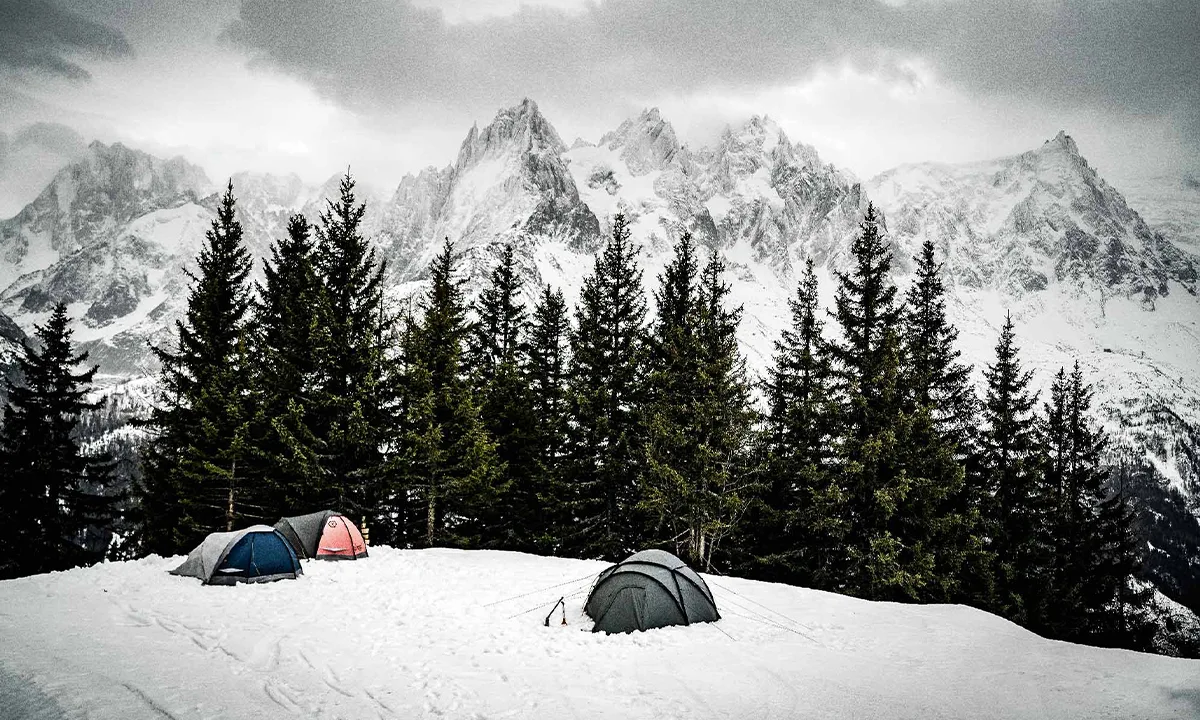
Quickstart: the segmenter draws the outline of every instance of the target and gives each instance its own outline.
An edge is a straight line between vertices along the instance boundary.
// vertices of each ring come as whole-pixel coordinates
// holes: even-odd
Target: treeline
[[[835,310],[823,311],[811,260],[806,265],[761,393],[761,413],[735,337],[742,311],[730,302],[723,261],[683,236],[649,297],[625,220],[619,215],[572,312],[554,287],[526,288],[510,246],[503,250],[484,290],[469,303],[449,240],[430,266],[430,287],[415,304],[397,309],[384,301],[384,267],[361,232],[363,213],[349,175],[314,225],[297,214],[273,248],[255,288],[230,185],[206,240],[173,347],[159,348],[161,398],[149,421],[132,519],[141,553],[185,553],[208,532],[336,506],[368,527],[373,542],[405,547],[445,545],[615,559],[648,545],[671,549],[701,569],[791,583],[874,599],[965,603],[1001,614],[1045,635],[1082,642],[1148,649],[1154,629],[1147,590],[1131,579],[1140,559],[1129,500],[1107,481],[1104,435],[1089,423],[1091,391],[1078,367],[1057,373],[1041,406],[1019,361],[1013,324],[1007,320],[985,373],[987,393],[977,398],[945,312],[945,293],[931,243],[921,249],[915,283],[902,295],[890,279],[891,253],[873,208],[866,212],[847,272],[837,273]]]

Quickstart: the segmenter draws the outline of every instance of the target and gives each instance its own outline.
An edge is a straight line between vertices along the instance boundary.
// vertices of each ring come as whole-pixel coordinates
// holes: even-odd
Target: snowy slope
[[[301,580],[216,588],[165,573],[183,559],[149,559],[0,582],[0,703],[5,718],[416,718],[752,718],[1193,718],[1200,712],[1200,662],[1047,641],[989,614],[960,606],[913,606],[871,602],[781,585],[709,576],[722,621],[618,636],[592,634],[581,609],[590,581],[604,564],[488,551],[397,551],[380,547],[363,563],[307,563]],[[561,595],[567,595],[567,626],[541,620]]]
[[[1185,175],[1181,177],[1162,176],[1130,179],[1122,182],[1120,189],[1131,205],[1135,207],[1148,224],[1182,248],[1200,256],[1200,175]]]
[[[1035,370],[1037,386],[1046,386],[1053,372],[1078,360],[1096,391],[1097,412],[1119,443],[1144,453],[1170,484],[1189,497],[1200,497],[1200,299],[1196,294],[1200,258],[1156,231],[1087,162],[1070,136],[1060,133],[1041,147],[1013,157],[960,165],[916,164],[890,170],[867,182],[867,194],[885,210],[900,269],[926,239],[932,240],[945,262],[944,273],[952,291],[951,315],[962,334],[963,355],[978,368],[992,358],[994,342],[1007,311],[1014,315],[1024,364]]]
[[[19,326],[10,318],[0,312],[0,404],[6,398],[5,379],[15,379],[17,365],[16,360],[26,336]],[[0,414],[4,411],[0,406]]]

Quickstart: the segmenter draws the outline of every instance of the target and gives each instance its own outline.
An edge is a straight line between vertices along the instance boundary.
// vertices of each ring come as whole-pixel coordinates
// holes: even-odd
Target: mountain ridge
[[[944,261],[952,314],[966,359],[979,371],[990,359],[999,326],[1008,310],[1018,319],[1023,357],[1043,384],[1057,368],[1078,360],[1097,385],[1097,416],[1117,439],[1152,462],[1165,483],[1200,503],[1200,308],[1196,285],[1197,256],[1155,230],[1091,167],[1065,131],[1023,154],[959,165],[919,163],[896,167],[866,181],[823,161],[814,147],[792,141],[776,122],[758,115],[725,130],[711,147],[689,148],[658,109],[649,108],[593,142],[566,143],[530,99],[467,131],[454,162],[406,175],[390,194],[359,186],[368,208],[365,228],[389,266],[389,295],[396,301],[420,291],[427,262],[449,236],[463,255],[468,293],[479,289],[504,243],[513,243],[529,297],[545,282],[562,287],[571,303],[617,211],[628,217],[648,284],[669,258],[673,240],[691,231],[703,248],[726,256],[734,301],[746,308],[739,339],[752,371],[762,373],[784,326],[798,271],[808,257],[816,262],[826,305],[868,201],[881,207],[891,237],[897,283],[907,284],[912,258],[923,239],[932,239]],[[201,172],[181,159],[163,161],[121,146],[92,145],[88,159],[65,170],[27,210],[0,224],[0,259],[10,276],[0,287],[0,308],[28,330],[56,299],[68,301],[77,336],[105,371],[134,376],[151,374],[147,343],[169,341],[171,321],[183,311],[188,268],[212,217],[216,190]],[[336,192],[337,176],[318,188],[306,186],[296,177],[241,173],[233,177],[250,249],[260,259],[295,211],[315,222],[324,200]],[[85,189],[67,202],[69,187]]]

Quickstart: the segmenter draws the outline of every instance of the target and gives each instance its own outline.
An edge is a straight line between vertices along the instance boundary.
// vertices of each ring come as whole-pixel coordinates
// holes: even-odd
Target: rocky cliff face
[[[681,232],[690,232],[702,245],[762,263],[784,278],[790,277],[798,259],[811,256],[824,265],[846,249],[866,203],[859,183],[852,175],[823,163],[813,148],[790,141],[777,124],[767,118],[753,118],[739,128],[728,128],[715,146],[693,150],[680,144],[671,125],[653,108],[601,138],[597,146],[578,145],[567,154],[585,201],[607,221],[617,212],[623,212],[634,221],[635,233],[658,234],[664,244]]]
[[[514,242],[520,249],[524,266],[533,273],[528,257],[533,247],[544,242],[558,242],[578,249],[595,247],[600,238],[599,222],[593,212],[584,204],[564,160],[565,145],[533,101],[525,100],[518,106],[500,111],[492,122],[481,130],[474,126],[463,141],[455,164],[441,170],[430,168],[404,178],[393,197],[383,208],[380,240],[398,283],[418,280],[447,237],[465,258],[468,276],[483,274],[501,245]]]
[[[48,187],[16,216],[0,224],[0,286],[7,286],[25,273],[43,269],[76,251],[108,238],[126,223],[153,210],[197,201],[211,185],[201,170],[180,158],[162,160],[118,144],[107,146],[94,141],[85,156],[58,173]]]
[[[952,166],[928,164],[903,166],[870,180],[868,193],[886,208],[891,208],[890,229],[898,242],[911,247],[926,238],[933,239],[947,259],[947,268],[956,281],[973,288],[991,288],[1015,295],[1045,289],[1053,282],[1068,282],[1116,295],[1138,298],[1150,308],[1174,289],[1196,294],[1198,258],[1173,244],[1155,230],[1088,164],[1071,138],[1063,131],[1038,149],[993,161]]]
[[[4,380],[16,380],[16,358],[21,349],[26,338],[24,331],[8,316],[0,312],[0,420],[2,420],[3,410],[3,403],[6,396],[6,388]]]

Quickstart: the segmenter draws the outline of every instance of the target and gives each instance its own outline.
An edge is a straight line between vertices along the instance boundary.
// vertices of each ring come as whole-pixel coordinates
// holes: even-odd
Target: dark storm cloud
[[[416,7],[407,0],[361,0],[345,3],[246,0],[226,37],[258,54],[258,60],[311,80],[323,92],[351,105],[384,108],[424,101],[475,108],[510,103],[524,94],[594,107],[612,98],[706,89],[748,89],[798,81],[819,66],[848,62],[868,71],[902,74],[906,57],[929,60],[937,72],[969,93],[1019,97],[1092,110],[1173,117],[1200,139],[1200,2],[1193,0],[952,0],[891,7],[874,0],[771,0],[737,3],[708,0],[607,0],[572,13],[526,6],[516,15],[450,26],[438,11]]]
[[[41,0],[0,0],[0,68],[39,72],[75,80],[87,80],[91,75],[77,60],[79,54],[109,59],[130,56],[132,51],[128,42],[120,32],[101,24],[87,20],[52,3]]]
[[[925,51],[944,75],[977,92],[1034,97],[1047,103],[1146,116],[1173,116],[1194,141],[1200,141],[1200,3],[1195,0],[1107,0],[1048,2],[990,0],[913,8],[907,18],[911,25],[908,37],[922,41],[907,46],[915,52]]]
[[[248,0],[227,35],[238,44],[261,52],[263,60],[311,79],[326,92],[348,102],[387,105],[423,101],[509,102],[524,94],[541,97],[548,93],[566,99],[595,99],[609,92],[638,92],[730,84],[735,86],[792,79],[820,61],[862,49],[872,41],[847,43],[847,30],[853,26],[878,34],[888,11],[873,0],[840,0],[833,2],[774,0],[739,9],[728,4],[665,0],[610,0],[575,13],[528,6],[513,16],[448,26],[437,10],[418,8],[406,0],[366,0],[349,5],[321,2],[295,3]]]

